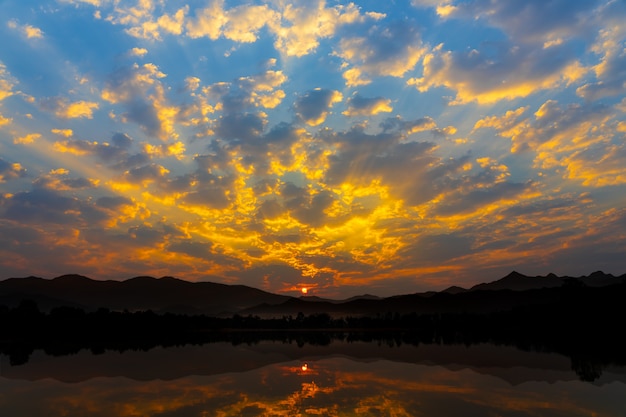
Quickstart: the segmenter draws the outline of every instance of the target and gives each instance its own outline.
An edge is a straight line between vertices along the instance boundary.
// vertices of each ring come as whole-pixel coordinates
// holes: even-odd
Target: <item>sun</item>
[[[307,294],[308,292],[308,288],[304,287],[301,289],[302,294]]]

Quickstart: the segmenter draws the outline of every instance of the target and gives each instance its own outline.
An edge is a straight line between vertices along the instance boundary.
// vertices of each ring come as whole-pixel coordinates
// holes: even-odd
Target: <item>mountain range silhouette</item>
[[[101,281],[78,275],[65,275],[52,279],[45,279],[37,277],[11,278],[0,281],[0,305],[15,307],[24,299],[33,300],[43,312],[61,306],[75,307],[88,311],[105,308],[115,311],[144,311],[151,310],[158,313],[201,314],[220,316],[230,316],[234,314],[268,316],[323,313],[334,315],[354,315],[387,312],[484,312],[505,310],[521,305],[551,302],[558,292],[548,290],[574,285],[595,288],[626,282],[626,275],[616,276],[599,271],[581,277],[558,276],[552,273],[545,276],[527,276],[514,271],[504,277],[492,282],[479,284],[467,289],[454,286],[438,292],[433,291],[399,295],[382,298],[371,295],[356,296],[345,300],[331,300],[313,296],[293,297],[271,293],[244,285],[229,285],[211,282],[191,282],[171,277],[159,278],[140,276],[123,281]]]

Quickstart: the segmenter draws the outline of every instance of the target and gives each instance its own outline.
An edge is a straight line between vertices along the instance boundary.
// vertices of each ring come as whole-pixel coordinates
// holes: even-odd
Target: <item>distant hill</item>
[[[14,307],[24,299],[30,299],[36,302],[41,310],[46,311],[59,306],[77,307],[89,311],[101,308],[135,311],[151,310],[158,313],[169,312],[184,314],[233,315],[259,315],[263,317],[288,315],[325,313],[337,316],[384,314],[391,312],[405,313],[410,312],[426,313],[431,312],[477,312],[500,311],[523,305],[553,302],[558,293],[550,290],[569,285],[597,288],[626,281],[626,274],[618,277],[598,271],[588,276],[574,277],[559,277],[554,274],[531,277],[514,271],[502,278],[493,282],[475,285],[469,289],[453,286],[439,292],[432,291],[381,298],[371,295],[356,296],[345,300],[331,300],[313,296],[292,297],[274,294],[244,285],[229,285],[210,282],[190,282],[170,277],[157,278],[141,276],[124,281],[100,281],[77,275],[65,275],[50,280],[36,277],[12,278],[0,282],[0,305]]]
[[[108,308],[112,310],[152,310],[156,312],[171,312],[189,314],[233,314],[243,309],[263,303],[273,304],[285,302],[289,297],[270,293],[254,288],[241,285],[228,285],[210,282],[190,282],[170,277],[157,278],[142,276],[123,281],[100,281],[77,275],[65,275],[50,280],[34,277],[8,279],[0,282],[0,304],[11,306],[17,304],[23,299],[30,299],[38,303],[40,309],[45,311],[61,305],[79,307],[89,311],[99,308]]]
[[[561,287],[566,281],[575,281],[591,287],[599,287],[621,282],[622,280],[626,279],[626,273],[620,277],[616,277],[611,274],[606,274],[601,271],[597,271],[588,276],[574,277],[565,276],[560,277],[552,273],[545,276],[527,276],[517,272],[513,271],[506,276],[496,281],[488,283],[481,283],[470,288],[469,291],[490,290],[501,290],[506,289],[518,291],[522,291],[531,289]]]
[[[546,276],[530,277],[513,271],[502,279],[489,283],[479,284],[468,289],[453,286],[439,292],[431,291],[376,299],[360,298],[334,302],[326,300],[291,299],[281,304],[263,304],[244,310],[242,314],[258,315],[262,317],[279,317],[285,315],[326,313],[332,316],[343,316],[378,315],[391,313],[432,313],[461,312],[480,313],[506,311],[518,306],[526,306],[536,304],[547,304],[557,302],[560,296],[560,290],[565,285],[575,285],[596,288],[626,282],[626,274],[618,277],[600,272],[576,278],[570,277],[558,277],[552,273]]]

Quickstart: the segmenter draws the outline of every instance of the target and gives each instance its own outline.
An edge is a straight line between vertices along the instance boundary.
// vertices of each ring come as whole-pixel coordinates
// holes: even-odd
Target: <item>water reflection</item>
[[[450,345],[390,346],[385,344],[334,342],[326,346],[298,345],[265,341],[255,344],[234,346],[228,343],[153,349],[147,352],[108,352],[98,355],[83,351],[75,355],[54,357],[36,351],[27,364],[12,367],[6,356],[0,356],[0,414],[10,416],[42,415],[51,416],[336,416],[354,415],[389,416],[471,415],[624,416],[623,396],[626,391],[626,370],[622,368],[605,369],[601,377],[593,383],[580,381],[567,357],[547,353],[525,352],[511,347]]]

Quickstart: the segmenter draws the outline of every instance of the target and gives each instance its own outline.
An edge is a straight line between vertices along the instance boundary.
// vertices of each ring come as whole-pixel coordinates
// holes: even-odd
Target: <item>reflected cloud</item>
[[[299,354],[284,344],[262,345],[255,347],[238,347],[209,346],[231,356],[237,356],[239,350],[250,357],[264,360],[265,364],[249,368],[239,362],[230,362],[232,368],[243,368],[237,372],[228,371],[228,366],[206,354],[208,348],[192,347],[185,349],[188,354],[205,358],[193,363],[201,368],[208,362],[222,368],[216,373],[162,379],[153,377],[140,381],[114,376],[94,378],[70,383],[46,379],[27,380],[0,378],[0,385],[6,395],[3,400],[3,409],[14,414],[78,415],[87,412],[91,415],[150,416],[168,414],[201,415],[205,413],[218,416],[237,415],[322,415],[371,414],[416,415],[423,412],[434,413],[445,411],[447,415],[490,414],[553,415],[591,413],[603,416],[620,416],[622,381],[598,386],[578,381],[560,380],[566,373],[555,368],[534,375],[530,365],[497,367],[498,358],[511,356],[492,355],[504,348],[477,347],[483,364],[473,368],[458,364],[462,351],[474,357],[471,347],[453,347],[446,354],[443,346],[433,346],[430,353],[437,363],[442,353],[444,364],[434,364],[423,356],[421,360],[428,363],[406,363],[378,359],[318,356],[314,349],[308,354],[316,354],[317,358],[304,361],[286,359],[284,355]],[[421,352],[420,348],[382,348],[369,343],[357,344],[351,349],[413,357]],[[113,356],[104,354],[110,362],[106,369],[109,374],[115,368],[124,369],[129,359],[141,359],[150,353],[127,352]],[[560,358],[519,351],[519,358],[531,359],[542,366],[559,363]],[[495,377],[499,373],[510,375],[520,374],[522,383],[511,382]],[[543,374],[551,379],[550,385],[533,378]],[[158,350],[154,358],[169,354],[167,350]],[[181,353],[181,348],[172,348],[172,354]],[[85,360],[83,354],[72,360]],[[54,366],[43,361],[41,366]],[[268,355],[272,356],[271,363],[267,363]]]

